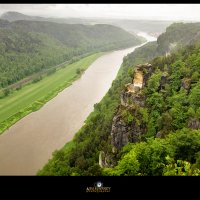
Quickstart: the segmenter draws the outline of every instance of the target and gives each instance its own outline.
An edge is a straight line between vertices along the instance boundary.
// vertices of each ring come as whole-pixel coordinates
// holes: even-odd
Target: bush
[[[56,68],[55,68],[48,70],[47,76],[48,74],[48,76],[55,73],[56,72]]]
[[[84,69],[77,68],[76,73],[76,74],[81,75],[84,71]]]
[[[41,76],[34,78],[32,82],[35,83],[40,81],[41,79],[42,81],[42,76]]]
[[[8,88],[7,88],[3,90],[4,96],[8,96],[11,92],[12,91]]]

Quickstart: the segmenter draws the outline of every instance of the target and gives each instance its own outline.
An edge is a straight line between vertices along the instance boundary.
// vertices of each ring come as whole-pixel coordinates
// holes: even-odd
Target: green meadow
[[[85,70],[99,57],[104,53],[97,53],[92,55],[91,55],[80,60],[72,64],[66,65],[65,67],[58,70],[54,73],[49,76],[44,77],[43,79],[38,82],[29,84],[23,87],[19,90],[16,90],[8,96],[0,99],[0,133],[2,133],[12,125],[25,116],[30,113],[37,110],[43,106],[47,102],[54,97],[61,91],[72,84],[72,82],[79,78],[81,75],[81,73],[77,73],[77,71],[81,72]]]

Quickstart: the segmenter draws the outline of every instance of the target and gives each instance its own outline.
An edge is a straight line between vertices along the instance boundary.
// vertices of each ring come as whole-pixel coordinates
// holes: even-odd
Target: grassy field
[[[72,82],[80,77],[76,72],[77,69],[81,69],[85,70],[99,57],[104,53],[97,53],[92,55],[91,55],[80,60],[61,69],[57,71],[53,74],[42,79],[41,81],[24,86],[22,89],[14,91],[13,93],[6,97],[0,100],[0,134],[2,133],[12,125],[25,116],[31,112],[38,110],[40,108],[47,102],[55,96],[61,91],[65,88],[72,84]]]

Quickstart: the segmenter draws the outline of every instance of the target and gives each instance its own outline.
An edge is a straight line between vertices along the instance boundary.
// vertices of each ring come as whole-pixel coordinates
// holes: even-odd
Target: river
[[[75,134],[83,125],[86,118],[93,110],[94,104],[100,102],[111,86],[112,82],[115,78],[125,55],[133,51],[142,44],[131,48],[110,52],[97,59],[85,72],[79,80],[75,81],[72,85],[61,92],[54,98],[44,105],[41,109],[26,116],[11,127],[0,136],[0,175],[35,175],[39,169],[41,169],[48,161],[51,157],[53,152],[57,149],[59,149],[64,146],[64,144],[71,140]],[[144,33],[139,33],[139,35],[144,36],[149,42],[156,39]]]

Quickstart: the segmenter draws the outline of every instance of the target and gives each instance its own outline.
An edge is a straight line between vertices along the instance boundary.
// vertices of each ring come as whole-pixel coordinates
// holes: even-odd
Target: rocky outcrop
[[[147,82],[153,71],[152,65],[148,63],[141,65],[137,65],[134,69],[134,75],[131,83],[126,84],[124,89],[121,94],[121,106],[124,106],[127,111],[130,107],[135,105],[140,107],[144,107],[145,103],[145,99],[141,91],[143,87],[147,84]],[[119,150],[129,142],[138,142],[141,136],[144,132],[145,128],[144,124],[137,124],[137,121],[132,120],[134,121],[130,124],[127,124],[124,120],[121,113],[122,108],[119,107],[118,110],[117,114],[114,116],[112,124],[111,137],[111,143],[114,148],[113,151],[118,150]],[[137,113],[134,114],[137,115]]]
[[[126,107],[133,104],[136,104],[143,107],[145,103],[145,100],[141,93],[140,94],[138,90],[138,93],[130,94],[132,93],[127,93],[123,91],[121,94],[121,105],[125,106]]]
[[[125,107],[129,105],[130,104],[130,100],[132,96],[132,95],[133,94],[129,93],[123,91],[121,94],[120,98],[121,100],[121,105],[125,106]]]
[[[112,166],[116,165],[114,158],[113,160],[113,155],[109,154],[107,154],[103,151],[100,151],[99,156],[99,165],[101,168],[110,167],[114,167]]]
[[[99,166],[103,168],[104,167],[107,165],[105,158],[105,153],[102,151],[100,151],[99,156]]]
[[[138,122],[134,121],[130,124],[125,123],[121,115],[121,114],[120,110],[118,114],[114,116],[112,125],[111,136],[111,143],[114,148],[113,151],[118,150],[119,150],[129,142],[134,143],[139,141],[141,136],[145,131],[145,125],[141,123],[142,124],[138,124],[136,123]]]
[[[106,167],[110,166],[115,165],[114,160],[112,157],[117,152],[124,146],[128,143],[134,143],[140,141],[141,136],[146,132],[146,126],[141,119],[141,115],[138,110],[139,107],[145,107],[145,98],[142,92],[143,87],[146,86],[147,82],[149,78],[153,72],[153,68],[151,64],[147,63],[142,65],[137,65],[134,69],[133,79],[132,79],[131,83],[126,84],[123,91],[121,93],[121,102],[114,117],[113,116],[111,135],[112,155],[106,154],[101,151],[99,155],[99,163],[100,167]],[[134,119],[129,123],[125,120],[123,115],[123,111],[130,112]]]
[[[130,127],[128,127],[126,123],[122,122],[124,121],[122,120],[120,115],[116,115],[115,117],[114,115],[112,126],[111,135],[111,139],[112,137],[111,142],[112,146],[116,148],[118,150],[120,150],[123,146],[129,142],[129,135]]]
[[[188,126],[189,128],[199,130],[200,128],[200,120],[196,118],[191,118],[190,120],[189,118]]]
[[[161,77],[160,83],[159,90],[164,90],[165,89],[165,85],[167,82],[167,78],[168,74],[167,73],[163,73]]]
[[[162,132],[160,130],[158,133],[157,131],[156,138],[162,138],[163,136]]]
[[[134,93],[143,88],[146,84],[148,79],[151,75],[153,70],[152,65],[148,63],[141,65],[137,65],[134,69],[134,73],[132,81],[132,83],[127,84],[126,86],[127,88],[128,86],[127,91],[132,92]]]
[[[140,90],[143,86],[143,72],[142,68],[138,68],[138,66],[135,70],[134,75],[132,82],[132,84],[135,86],[133,87],[140,88]]]
[[[132,83],[129,83],[125,85],[125,89],[122,91],[121,96],[121,105],[126,106],[128,106],[134,103],[135,103],[141,106],[144,106],[144,99],[141,94],[141,90],[147,83],[147,81],[151,75],[153,70],[152,69],[152,65],[148,63],[147,63],[143,65],[137,65],[135,68],[134,72],[134,76],[132,80]]]
[[[143,86],[144,88],[147,84],[148,79],[149,79],[153,72],[153,66],[151,64],[147,63],[143,65],[139,65],[143,71]]]
[[[191,79],[187,78],[184,78],[183,80],[182,78],[181,85],[187,92],[188,94],[191,86]]]

